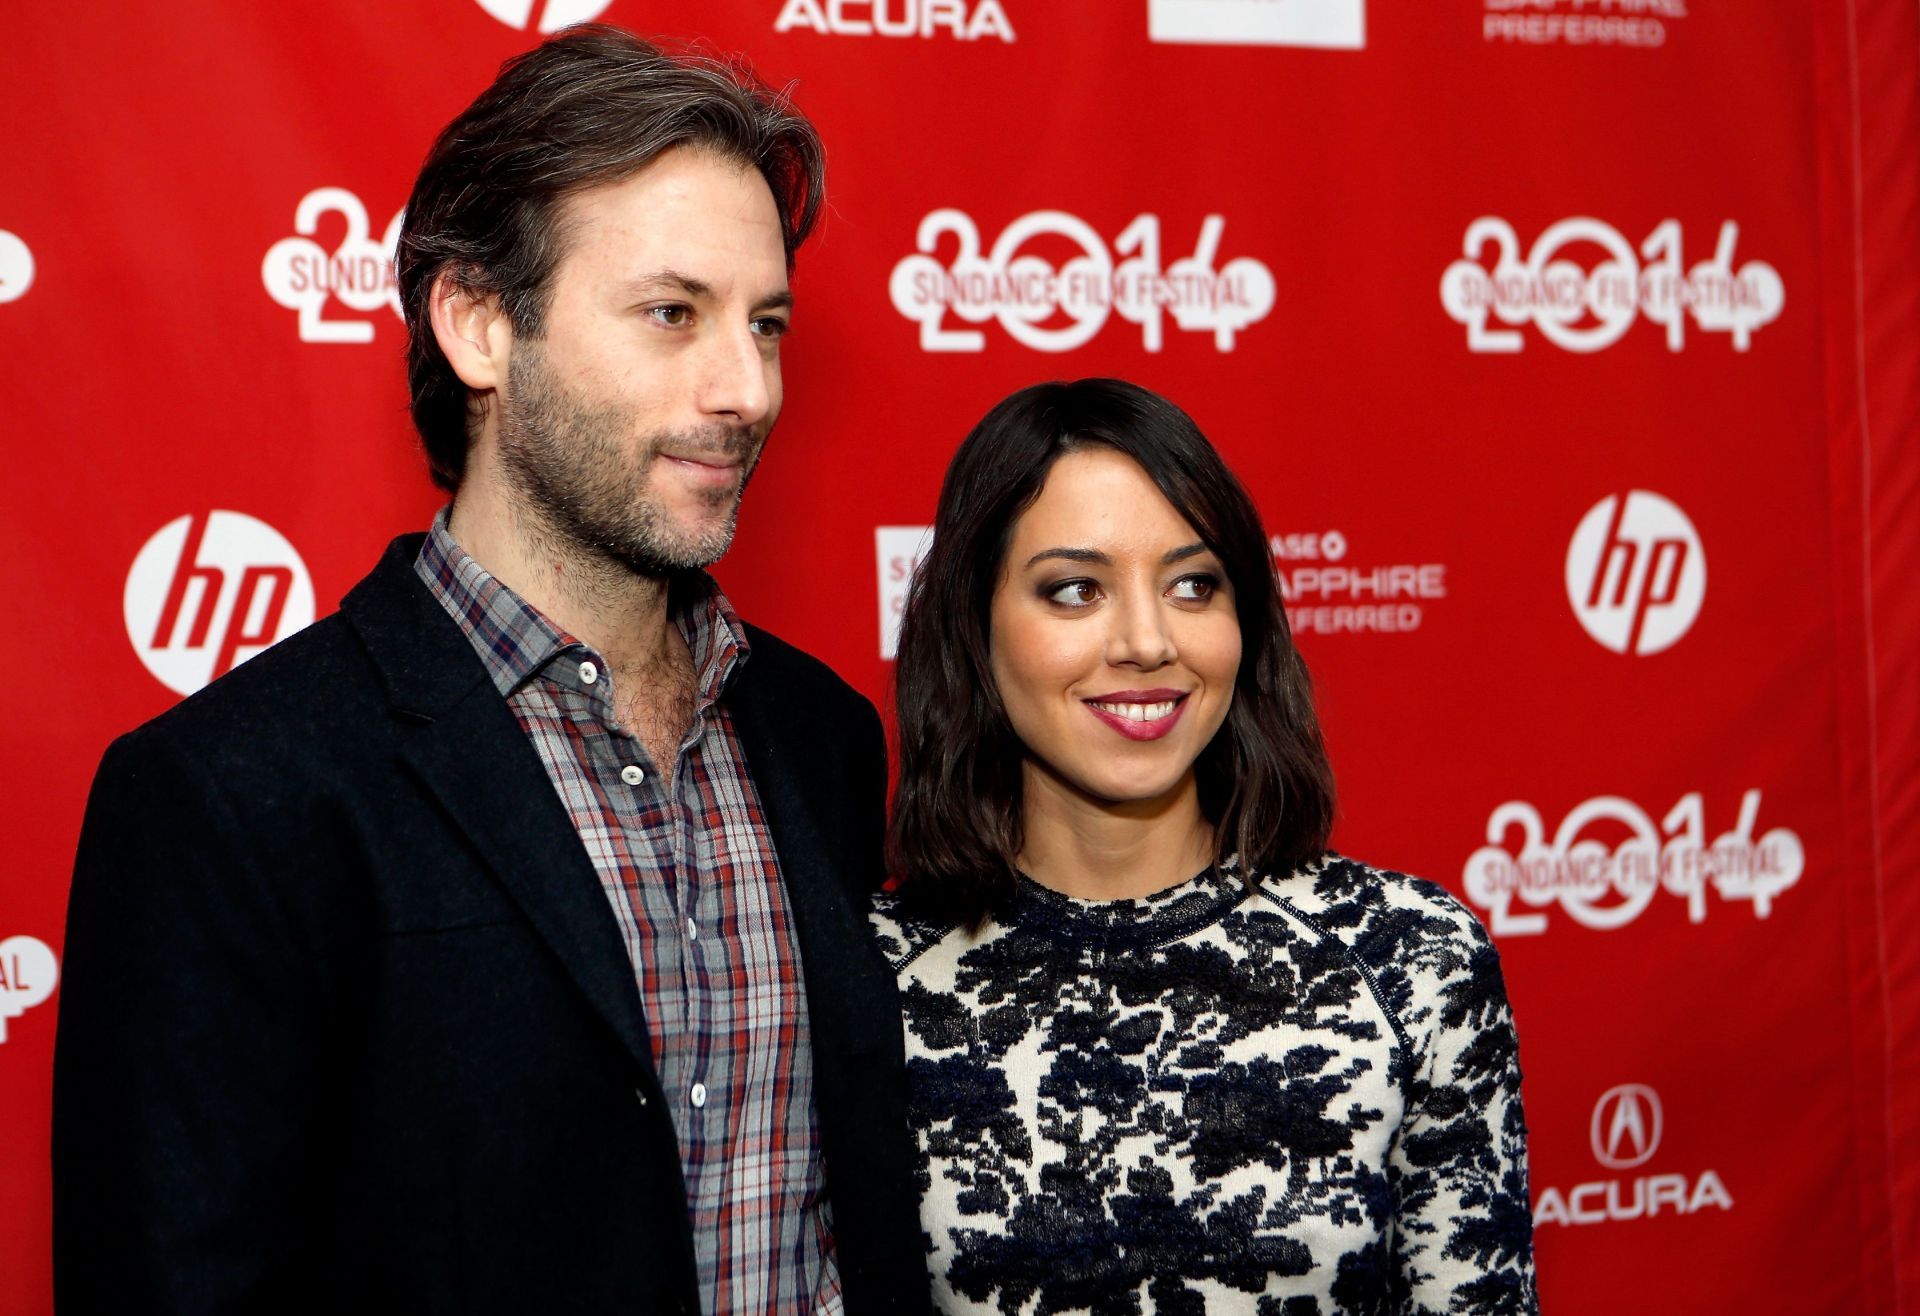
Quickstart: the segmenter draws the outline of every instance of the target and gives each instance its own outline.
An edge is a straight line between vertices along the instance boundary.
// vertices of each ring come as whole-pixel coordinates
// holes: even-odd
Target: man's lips
[[[743,464],[740,459],[721,455],[683,455],[661,452],[660,457],[675,469],[699,482],[725,486],[736,481]]]
[[[1090,712],[1114,730],[1132,740],[1145,741],[1158,739],[1168,734],[1181,719],[1188,697],[1188,692],[1166,689],[1116,691],[1082,701]]]

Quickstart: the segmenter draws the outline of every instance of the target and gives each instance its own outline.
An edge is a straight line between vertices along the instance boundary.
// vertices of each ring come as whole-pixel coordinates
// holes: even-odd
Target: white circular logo
[[[179,517],[161,528],[139,551],[129,572],[123,598],[123,613],[130,641],[148,670],[169,689],[186,696],[315,619],[315,599],[309,571],[291,543],[270,525],[240,512],[218,510]]]
[[[0,230],[0,303],[12,302],[23,296],[32,285],[35,273],[35,263],[31,251],[23,240],[11,232]]]
[[[48,999],[58,981],[57,958],[47,945],[32,936],[16,935],[0,941],[0,1043],[6,1042],[6,1022]]]
[[[1690,519],[1675,503],[1655,493],[1636,489],[1623,496],[1609,495],[1589,510],[1580,522],[1569,545],[1565,568],[1566,593],[1577,618],[1592,638],[1613,652],[1646,655],[1668,649],[1685,635],[1699,615],[1706,588],[1706,564],[1703,545]]]
[[[569,25],[592,21],[610,7],[612,0],[476,0],[480,7],[497,20],[516,29],[525,30],[533,23],[537,12],[537,30],[542,33],[551,33]]]
[[[1663,1114],[1659,1098],[1653,1089],[1643,1084],[1623,1084],[1610,1089],[1601,1096],[1594,1110],[1590,1127],[1591,1146],[1598,1163],[1610,1169],[1629,1169],[1648,1161],[1657,1150],[1663,1133]]]

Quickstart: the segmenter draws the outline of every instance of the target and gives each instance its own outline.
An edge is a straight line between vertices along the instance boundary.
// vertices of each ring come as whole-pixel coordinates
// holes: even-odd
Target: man
[[[410,198],[399,254],[414,412],[436,479],[454,495],[428,535],[402,538],[331,616],[114,744],[97,778],[76,863],[55,1081],[56,1294],[64,1312],[872,1312],[921,1309],[926,1303],[890,976],[864,935],[866,894],[879,882],[885,749],[874,709],[815,661],[743,623],[701,570],[727,548],[740,496],[780,408],[779,342],[793,309],[787,274],[820,204],[821,152],[810,125],[756,84],[714,63],[673,57],[612,28],[578,28],[521,57],[438,139]]]

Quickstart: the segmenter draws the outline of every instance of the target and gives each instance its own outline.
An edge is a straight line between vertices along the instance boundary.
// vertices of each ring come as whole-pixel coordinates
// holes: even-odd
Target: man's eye
[[[656,319],[657,322],[670,327],[679,327],[688,322],[691,314],[690,308],[683,305],[665,305],[648,308],[647,314]]]
[[[1083,578],[1055,583],[1043,588],[1042,593],[1047,600],[1064,606],[1081,607],[1096,601],[1098,594],[1098,588],[1095,582]]]
[[[753,322],[754,332],[760,336],[773,339],[783,337],[790,329],[788,322],[778,317],[760,317]]]

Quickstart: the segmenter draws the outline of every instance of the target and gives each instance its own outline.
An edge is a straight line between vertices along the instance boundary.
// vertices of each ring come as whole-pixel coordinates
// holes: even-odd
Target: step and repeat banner
[[[198,6],[11,6],[0,14],[0,434],[0,541],[16,624],[0,655],[10,707],[0,768],[12,855],[0,897],[0,1310],[48,1311],[48,1086],[69,868],[90,775],[108,741],[332,609],[393,535],[425,526],[438,504],[408,425],[391,250],[425,146],[509,56],[565,24],[595,19],[743,53],[817,121],[830,153],[829,213],[798,265],[786,408],[718,575],[745,614],[824,657],[886,709],[894,622],[956,441],[1004,393],[1040,379],[1119,374],[1164,392],[1195,415],[1260,501],[1294,632],[1315,673],[1342,792],[1341,849],[1443,882],[1472,905],[1500,946],[1521,1031],[1542,1294],[1554,1313],[1915,1311],[1914,1025],[1920,1000],[1920,716],[1915,713],[1920,567],[1920,244],[1920,18],[1893,0],[428,0],[402,5],[216,2]]]

